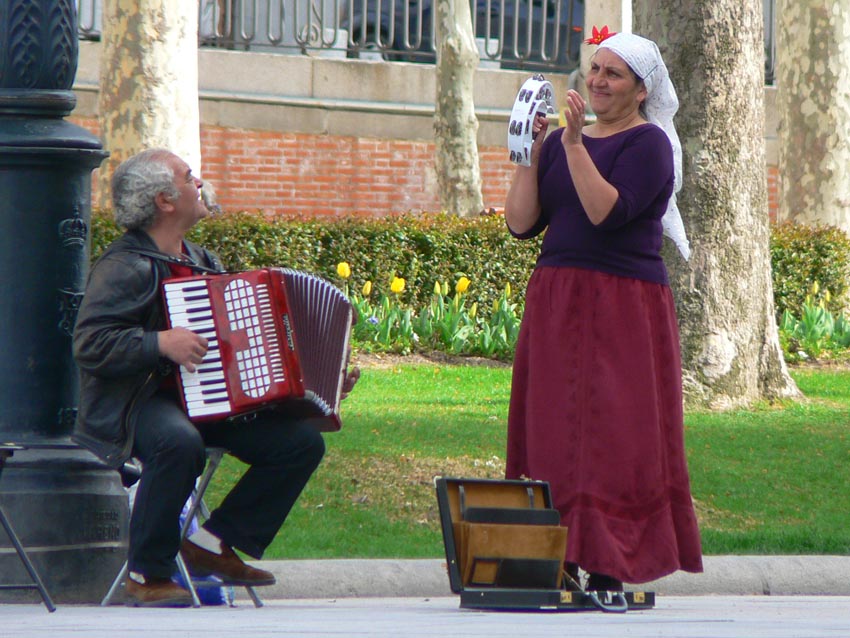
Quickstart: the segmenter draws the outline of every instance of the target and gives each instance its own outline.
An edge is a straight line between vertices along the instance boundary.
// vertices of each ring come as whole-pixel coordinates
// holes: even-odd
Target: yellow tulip
[[[819,285],[817,281],[815,281],[812,285],[812,295],[815,296],[818,294],[819,289]]]
[[[507,298],[510,298],[512,292],[510,283],[508,282],[506,285],[505,290],[505,294]]]
[[[371,292],[372,287],[372,283],[370,280],[365,282],[362,289],[362,294],[365,296],[369,296]]]
[[[831,300],[831,295],[829,291],[830,290],[826,290],[824,296],[826,303],[829,303]]]
[[[442,288],[439,281],[435,281],[434,290],[434,294],[437,295],[441,295],[442,293]]]
[[[397,277],[393,277],[390,288],[392,292],[396,294],[400,294],[404,290],[405,286],[405,279]]]
[[[351,270],[349,264],[346,262],[340,262],[337,266],[337,271],[338,275],[344,279],[348,279],[351,275]]]
[[[456,292],[460,294],[464,293],[468,288],[471,282],[466,276],[462,276],[458,281],[455,287]]]
[[[469,311],[469,315],[471,318],[475,318],[477,314],[478,304],[477,302],[474,302],[471,307]]]

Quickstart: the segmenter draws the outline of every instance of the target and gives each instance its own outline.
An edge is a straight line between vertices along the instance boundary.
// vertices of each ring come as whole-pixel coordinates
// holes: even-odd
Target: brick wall
[[[204,125],[201,130],[202,175],[215,186],[219,202],[225,211],[242,211],[261,212],[267,215],[339,216],[352,215],[377,216],[407,212],[435,212],[439,210],[434,162],[434,143],[302,134],[231,128]],[[487,208],[503,206],[514,170],[502,147],[486,147],[479,149],[484,201]],[[90,118],[72,118],[75,123],[98,135],[97,121]]]
[[[768,208],[769,218],[771,222],[776,222],[778,218],[779,203],[780,197],[780,176],[778,167],[775,165],[767,165],[767,188]]]
[[[266,131],[204,125],[201,130],[203,177],[214,184],[220,203],[225,211],[261,212],[267,215],[336,216],[356,215],[377,216],[408,212],[435,212],[439,210],[434,162],[434,144],[429,142],[379,139]],[[479,147],[480,166],[485,208],[503,208],[514,170],[502,146]],[[770,219],[775,222],[778,203],[778,169],[768,165],[767,180]],[[100,133],[94,118],[71,118],[74,122],[96,134]],[[93,188],[96,197],[96,179]]]

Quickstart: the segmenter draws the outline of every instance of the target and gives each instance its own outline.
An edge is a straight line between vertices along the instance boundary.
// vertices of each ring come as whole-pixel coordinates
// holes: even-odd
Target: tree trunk
[[[777,108],[779,119],[779,164],[782,174],[779,219],[811,224],[820,223],[836,226],[850,233],[850,93],[847,89],[850,83],[850,5],[832,0],[778,0],[777,15]]]
[[[635,4],[635,33],[649,37],[658,42],[681,101],[676,123],[683,149],[683,188],[678,200],[692,248],[691,262],[684,262],[669,243],[664,252],[676,298],[681,333],[686,402],[691,406],[726,408],[746,405],[758,400],[800,395],[784,364],[774,313],[769,246],[769,227],[765,177],[764,116],[764,64],[762,4],[760,0],[684,0],[680,3],[648,0]]]
[[[163,147],[173,151],[187,161],[196,173],[200,175],[200,133],[199,124],[197,46],[198,4],[182,0],[146,0],[141,2],[120,0],[103,0],[102,46],[99,101],[99,120],[104,146],[111,154],[99,171],[100,207],[109,207],[109,181],[116,165],[128,157],[146,148]]]
[[[483,209],[477,140],[478,123],[473,104],[474,79],[479,57],[474,37],[469,3],[465,0],[438,0],[437,5],[437,44],[435,129],[436,169],[441,206],[444,211],[462,216],[470,216],[478,213]]]

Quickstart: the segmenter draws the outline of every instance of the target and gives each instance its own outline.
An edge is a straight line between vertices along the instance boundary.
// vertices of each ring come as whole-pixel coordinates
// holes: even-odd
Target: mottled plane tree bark
[[[434,121],[436,154],[435,161],[441,207],[444,211],[462,216],[469,216],[479,213],[483,208],[477,139],[478,123],[474,108],[473,94],[475,73],[479,62],[479,57],[473,32],[469,2],[465,0],[439,0],[436,4],[437,16],[437,52],[435,117]]]
[[[198,38],[198,3],[181,0],[103,0],[103,15],[99,102],[98,106],[100,130],[105,148],[111,155],[99,170],[100,207],[109,206],[109,181],[116,165],[133,154],[147,148],[166,147],[181,156],[200,174],[200,147],[197,46]]]
[[[832,225],[850,233],[850,89],[850,4],[831,0],[777,0],[777,62],[776,69],[780,180],[779,218],[800,223]]]
[[[658,42],[678,92],[681,107],[675,120],[683,149],[683,187],[678,200],[692,248],[691,260],[685,263],[670,244],[664,248],[679,313],[686,398],[687,404],[719,408],[742,406],[759,400],[795,396],[800,394],[786,367],[778,338],[773,300],[769,246],[769,225],[765,178],[763,17],[761,0],[683,0],[675,4],[663,0],[642,0],[634,5],[634,31]]]

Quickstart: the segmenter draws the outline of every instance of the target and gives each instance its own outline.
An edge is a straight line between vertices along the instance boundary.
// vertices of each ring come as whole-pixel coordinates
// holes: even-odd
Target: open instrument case
[[[560,525],[560,514],[552,506],[549,483],[537,481],[446,478],[438,477],[435,483],[451,590],[460,595],[460,607],[480,609],[572,611],[588,611],[597,609],[614,612],[655,607],[654,592],[631,591],[623,593],[572,591],[567,588],[563,567],[568,530]]]

